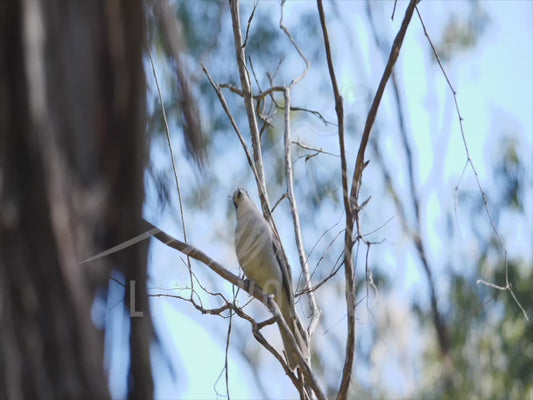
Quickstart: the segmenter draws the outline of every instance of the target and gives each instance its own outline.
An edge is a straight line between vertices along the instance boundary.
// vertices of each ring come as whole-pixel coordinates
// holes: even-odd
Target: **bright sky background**
[[[489,190],[492,181],[490,163],[500,143],[491,134],[520,131],[520,146],[529,181],[533,175],[533,1],[482,1],[481,5],[491,20],[475,48],[460,52],[445,67],[457,92],[470,152],[483,184]],[[417,183],[422,196],[422,209],[431,258],[437,259],[449,249],[440,240],[441,209],[453,206],[453,190],[466,160],[451,94],[430,55],[430,49],[415,13],[409,27],[397,65],[408,127],[416,138],[415,149]],[[190,399],[217,398],[216,392],[225,393],[224,378],[217,379],[223,371],[227,322],[217,317],[201,315],[187,303],[179,300],[155,297],[151,302],[155,326],[165,355],[154,347],[153,360],[157,399],[183,398]],[[374,92],[383,71],[384,61],[370,37],[362,2],[339,1],[337,5],[345,23],[329,25],[337,69],[348,115],[365,114],[366,100],[361,94],[361,88],[370,88]],[[217,213],[190,212],[188,224],[190,241],[236,273],[238,269],[233,247],[234,218],[228,196],[241,182],[235,181],[235,174],[221,173],[216,197],[209,199],[220,203]],[[400,264],[395,257],[406,250],[397,221],[380,232],[392,245],[384,248],[384,259],[398,268],[388,273],[398,275],[398,292],[425,291],[425,280],[413,259],[407,256]],[[181,280],[185,268],[176,252],[153,240],[150,256],[151,288],[183,288],[187,283]],[[114,350],[107,360],[111,373],[110,387],[114,398],[125,397],[124,372],[128,361],[124,359],[128,321],[115,318],[112,309],[106,317],[113,321],[106,340],[112,341]],[[506,221],[500,226],[510,254],[521,254],[531,261],[532,209],[533,198],[531,185],[525,190],[526,221]],[[468,9],[465,1],[424,1],[419,7],[433,41],[438,44],[449,12],[459,14]],[[232,398],[252,398],[260,396],[251,383],[250,368],[239,353],[229,350],[229,363]],[[306,134],[306,143],[333,152],[338,152],[332,137],[335,128],[295,121],[293,136]],[[383,371],[358,371],[358,379],[385,379],[395,394],[407,395],[416,381],[416,371],[401,380],[394,378],[401,366],[390,365]],[[276,385],[269,386],[273,398],[297,394],[266,350],[259,364]],[[313,96],[314,81],[330,79],[323,69],[310,73],[293,96],[294,105]],[[237,155],[225,153],[213,158],[207,167],[222,171],[242,168],[242,151]],[[387,90],[376,124],[382,135],[398,122],[382,118],[392,115],[391,92]],[[406,2],[398,2],[395,20],[385,19],[380,22],[390,44],[403,18]],[[298,30],[290,21],[297,21],[296,14],[315,7],[315,2],[288,2],[285,14],[288,30]],[[181,237],[177,215],[168,215],[156,223],[177,237]],[[331,97],[316,99],[316,108],[329,119],[334,120]],[[316,217],[317,223],[337,220],[339,215],[327,207]],[[396,142],[392,139],[381,141],[392,162],[402,163],[403,159],[394,160]],[[154,148],[152,155],[153,163],[169,164],[168,154]],[[349,39],[363,58],[355,64],[345,49],[350,46]],[[467,170],[461,188],[474,188],[473,174]],[[278,20],[277,1],[258,6],[272,8],[274,24]],[[356,136],[347,138],[349,149],[356,149],[360,135],[359,131]],[[371,165],[363,184],[371,195]],[[242,20],[246,22],[252,3],[243,4]],[[291,238],[290,226],[281,225],[282,237]],[[109,299],[121,299],[120,288],[109,292]],[[381,8],[392,11],[393,2],[376,2]],[[184,159],[179,162],[180,171],[192,171]],[[384,210],[383,223],[394,214],[394,210]],[[355,151],[351,151],[348,164],[353,166]],[[458,215],[459,220],[466,224],[468,215]],[[146,214],[149,219],[153,212],[147,204]],[[332,13],[331,5],[326,1],[326,13]],[[345,330],[345,321],[340,321],[338,329]],[[416,350],[416,345],[406,343],[407,349]],[[369,205],[368,213],[380,212]],[[255,342],[250,332],[249,343],[252,347]],[[396,298],[407,307],[406,299]],[[377,351],[376,359],[386,356]],[[149,84],[153,85],[153,78],[148,74]],[[317,330],[316,342],[322,341]],[[214,71],[217,65],[207,65]],[[430,182],[445,182],[439,186]],[[148,192],[148,199],[156,197]],[[231,340],[241,340],[238,335]]]

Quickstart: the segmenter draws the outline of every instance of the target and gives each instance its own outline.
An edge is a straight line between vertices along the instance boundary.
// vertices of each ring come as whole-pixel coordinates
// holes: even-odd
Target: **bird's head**
[[[237,188],[233,194],[232,198],[234,206],[237,209],[239,205],[243,200],[245,197],[249,197],[248,193],[245,189],[241,188]]]

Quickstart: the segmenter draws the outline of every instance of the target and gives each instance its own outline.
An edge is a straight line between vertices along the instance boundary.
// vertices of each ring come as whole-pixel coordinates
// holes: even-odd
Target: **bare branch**
[[[275,92],[282,92],[286,89],[285,88],[284,86],[271,86],[271,87],[253,96],[256,99],[262,99],[267,96],[270,95]]]
[[[255,339],[277,359],[282,366],[285,372],[290,379],[293,383],[295,387],[298,387],[298,381],[292,370],[288,366],[285,360],[281,354],[273,348],[270,344],[264,337],[260,331],[265,325],[265,323],[258,323],[251,317],[243,312],[242,308],[235,307],[235,312],[242,318],[248,321],[252,326],[252,331]],[[274,317],[265,322],[271,321],[270,324],[275,322],[275,317]]]
[[[244,103],[246,109],[252,142],[252,147],[254,159],[254,164],[257,171],[256,177],[259,195],[264,215],[272,222],[270,211],[270,206],[267,194],[260,139],[259,130],[255,113],[255,109],[249,71],[246,66],[246,60],[245,49],[242,38],[240,17],[239,4],[239,0],[230,0],[230,7],[234,37],[235,50],[242,90]]]
[[[340,150],[341,168],[342,176],[341,176],[345,209],[348,216],[352,219],[352,212],[348,198],[348,193],[347,170],[344,134],[344,120],[343,99],[340,93],[337,82],[333,62],[333,58],[331,53],[331,49],[322,0],[317,0],[317,4],[321,23],[328,67],[330,77],[334,94],[335,102],[335,109],[337,114],[338,126],[338,134]]]
[[[389,57],[389,58],[367,117],[357,156],[350,194],[350,201],[353,207],[357,207],[359,193],[362,181],[362,176],[365,160],[365,151],[368,144],[369,138],[386,85],[400,52],[404,37],[413,14],[418,0],[410,0],[401,26],[394,40]]]
[[[217,85],[220,88],[226,88],[230,90],[232,92],[242,97],[243,96],[243,92],[240,89],[233,85],[228,83],[222,83]],[[204,73],[205,71],[205,66],[204,68]],[[203,64],[202,65],[203,67]],[[211,82],[211,79],[210,80]]]
[[[253,95],[253,98],[257,100],[264,99],[265,97],[270,95],[275,92],[283,92],[285,87],[281,86],[272,86],[267,89],[258,93]],[[240,89],[233,85],[228,83],[224,83],[219,85],[219,87],[228,89],[232,92],[242,97],[244,97],[244,92]]]
[[[290,88],[285,88],[284,94],[285,104],[284,125],[285,162],[287,191],[293,223],[295,238],[298,251],[300,264],[305,281],[304,289],[310,289],[311,285],[311,279],[308,262],[303,243],[299,214],[294,189],[292,167],[290,125]],[[320,317],[321,312],[317,305],[314,294],[311,290],[308,294],[308,299],[311,310],[311,319],[307,328],[316,327],[317,321]],[[309,330],[309,337],[313,332]]]
[[[328,152],[321,148],[315,148],[304,144],[299,141],[292,141],[291,143],[296,145],[304,149],[314,151],[318,153],[321,153],[329,155],[336,157],[339,157],[339,155],[332,153]]]
[[[353,215],[353,210],[348,195],[347,169],[344,138],[344,120],[343,99],[339,90],[336,78],[324,10],[322,0],[317,0],[317,4],[323,35],[328,67],[335,100],[335,108],[337,116],[338,126],[338,137],[340,150],[341,168],[341,179],[342,183],[346,225],[345,232],[344,256],[345,276],[345,293],[347,312],[347,325],[346,354],[340,386],[337,395],[337,399],[342,400],[347,398],[349,386],[351,379],[355,354],[356,326],[356,306],[355,277],[353,259],[353,240],[352,242],[354,220]]]
[[[291,107],[291,111],[300,111],[310,113],[322,121],[324,125],[336,125],[335,123],[327,120],[322,115],[319,111],[315,110],[313,110],[301,107]]]
[[[147,221],[145,223],[149,230],[150,235],[154,237],[166,245],[175,249],[203,263],[220,276],[231,283],[244,290],[252,296],[264,303],[266,297],[258,287],[254,285],[232,273],[220,264],[196,248],[190,245],[172,237],[165,232],[156,227]]]

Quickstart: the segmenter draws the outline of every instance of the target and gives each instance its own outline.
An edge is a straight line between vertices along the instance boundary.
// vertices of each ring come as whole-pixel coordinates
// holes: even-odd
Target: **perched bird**
[[[294,302],[294,296],[289,268],[284,259],[279,239],[250,198],[246,190],[239,188],[233,194],[233,203],[235,207],[237,223],[235,233],[235,244],[237,257],[246,277],[260,287],[264,292],[273,296],[281,311],[282,316],[292,332],[304,358],[309,359],[309,350],[304,337],[304,333],[295,311]],[[289,337],[280,329],[287,359],[289,365],[293,370],[297,364],[295,355],[291,354],[290,347],[288,343]]]

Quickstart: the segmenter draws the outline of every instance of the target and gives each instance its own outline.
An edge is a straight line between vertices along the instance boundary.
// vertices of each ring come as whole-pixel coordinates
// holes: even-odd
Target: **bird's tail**
[[[310,359],[310,353],[308,345],[304,335],[303,329],[295,311],[288,302],[283,302],[280,308],[283,318],[289,327],[295,338],[300,351],[307,362],[309,363]],[[282,339],[287,360],[290,368],[293,369],[297,366],[297,357],[291,349],[290,342],[290,338],[288,334],[284,333],[283,329],[280,329]]]

